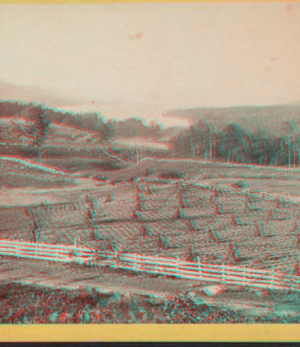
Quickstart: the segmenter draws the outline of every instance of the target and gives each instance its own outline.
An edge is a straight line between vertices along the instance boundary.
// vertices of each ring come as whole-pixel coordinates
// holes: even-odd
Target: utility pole
[[[291,159],[290,156],[290,139],[288,139],[288,144],[289,152],[289,169],[290,167],[291,160],[290,159]]]
[[[294,167],[296,167],[296,158],[295,143],[295,135],[293,138],[293,147],[294,161]]]
[[[212,161],[212,150],[211,135],[211,128],[210,130],[209,138],[210,146],[210,161]]]
[[[214,135],[214,160],[216,160],[216,139]]]
[[[195,158],[195,149],[192,137],[190,137],[190,144],[192,151],[193,158]]]

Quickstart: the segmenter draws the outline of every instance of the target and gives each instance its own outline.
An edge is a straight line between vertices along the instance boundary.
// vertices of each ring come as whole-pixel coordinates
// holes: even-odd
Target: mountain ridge
[[[5,82],[0,79],[0,100],[5,101],[11,101],[34,102],[44,104],[45,106],[52,107],[61,107],[69,105],[70,103],[75,104],[79,104],[85,101],[86,103],[86,100],[71,96],[65,97],[61,97],[58,93],[53,91],[50,89],[42,87],[34,86],[19,85]]]
[[[205,120],[212,123],[218,130],[232,123],[236,123],[244,127],[271,132],[277,133],[281,131],[281,127],[284,122],[292,120],[298,125],[300,125],[300,101],[296,101],[291,103],[277,105],[255,106],[240,106],[218,107],[210,107],[204,108],[204,107],[185,109],[173,109],[166,112],[166,116],[176,118],[187,119],[194,123],[198,122],[201,120]]]

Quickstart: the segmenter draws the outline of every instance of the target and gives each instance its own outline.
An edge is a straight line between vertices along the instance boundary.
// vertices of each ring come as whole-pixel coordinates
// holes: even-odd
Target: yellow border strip
[[[100,341],[105,342],[143,342],[147,341],[156,342],[171,342],[169,341],[186,342],[198,341],[205,342],[218,342],[222,341],[239,342],[300,342],[300,329],[299,325],[217,325],[129,325],[124,325],[4,325],[0,326],[0,340],[3,342],[26,342],[30,341],[41,342],[73,342],[77,341],[86,342]]]
[[[0,0],[0,4],[43,4],[47,5],[53,4],[96,4],[125,3],[129,4],[132,3],[136,4],[137,3],[300,3],[300,0],[263,0],[265,1],[257,0],[206,0],[208,1],[202,0],[154,0],[148,1],[150,0]]]

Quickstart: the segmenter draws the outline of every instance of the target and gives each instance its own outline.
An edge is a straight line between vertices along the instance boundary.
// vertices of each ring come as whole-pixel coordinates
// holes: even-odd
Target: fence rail
[[[277,290],[285,290],[300,291],[300,277],[292,274],[286,274],[275,271],[275,269],[269,270],[253,269],[241,266],[230,266],[223,264],[220,265],[201,263],[198,257],[198,262],[190,262],[177,259],[158,257],[146,256],[139,254],[127,254],[118,252],[100,251],[97,252],[93,249],[71,246],[35,243],[4,240],[0,240],[0,254],[3,255],[61,262],[65,263],[70,262],[84,263],[88,265],[109,266],[115,268],[119,268],[156,274],[167,275],[176,277],[201,281],[216,282],[227,284],[260,288],[267,288]]]

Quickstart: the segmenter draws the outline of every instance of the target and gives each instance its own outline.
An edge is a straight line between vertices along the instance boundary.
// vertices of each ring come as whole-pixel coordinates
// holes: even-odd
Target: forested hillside
[[[245,163],[252,163],[268,165],[277,165],[300,166],[300,129],[293,120],[288,120],[282,117],[281,131],[272,133],[262,129],[251,128],[235,123],[229,124],[220,129],[216,129],[212,123],[204,120],[199,121],[188,129],[183,131],[174,138],[171,142],[173,155],[177,157],[181,157],[204,158],[208,160],[220,160],[228,162]]]
[[[64,125],[83,129],[95,132],[99,134],[99,139],[106,140],[112,137],[154,137],[161,129],[160,125],[156,124],[149,124],[140,119],[131,118],[119,121],[115,120],[106,120],[104,116],[97,112],[84,113],[84,114],[69,112],[65,112],[50,108],[45,107],[31,103],[11,102],[2,101],[0,104],[0,118],[4,119],[5,117],[8,128],[3,125],[3,120],[0,126],[0,135],[8,130],[13,133],[13,123],[23,122],[24,126],[24,130],[28,129],[28,134],[32,135],[29,129],[30,124],[36,124],[36,133],[43,131],[46,133],[47,127],[50,123],[56,123]]]

